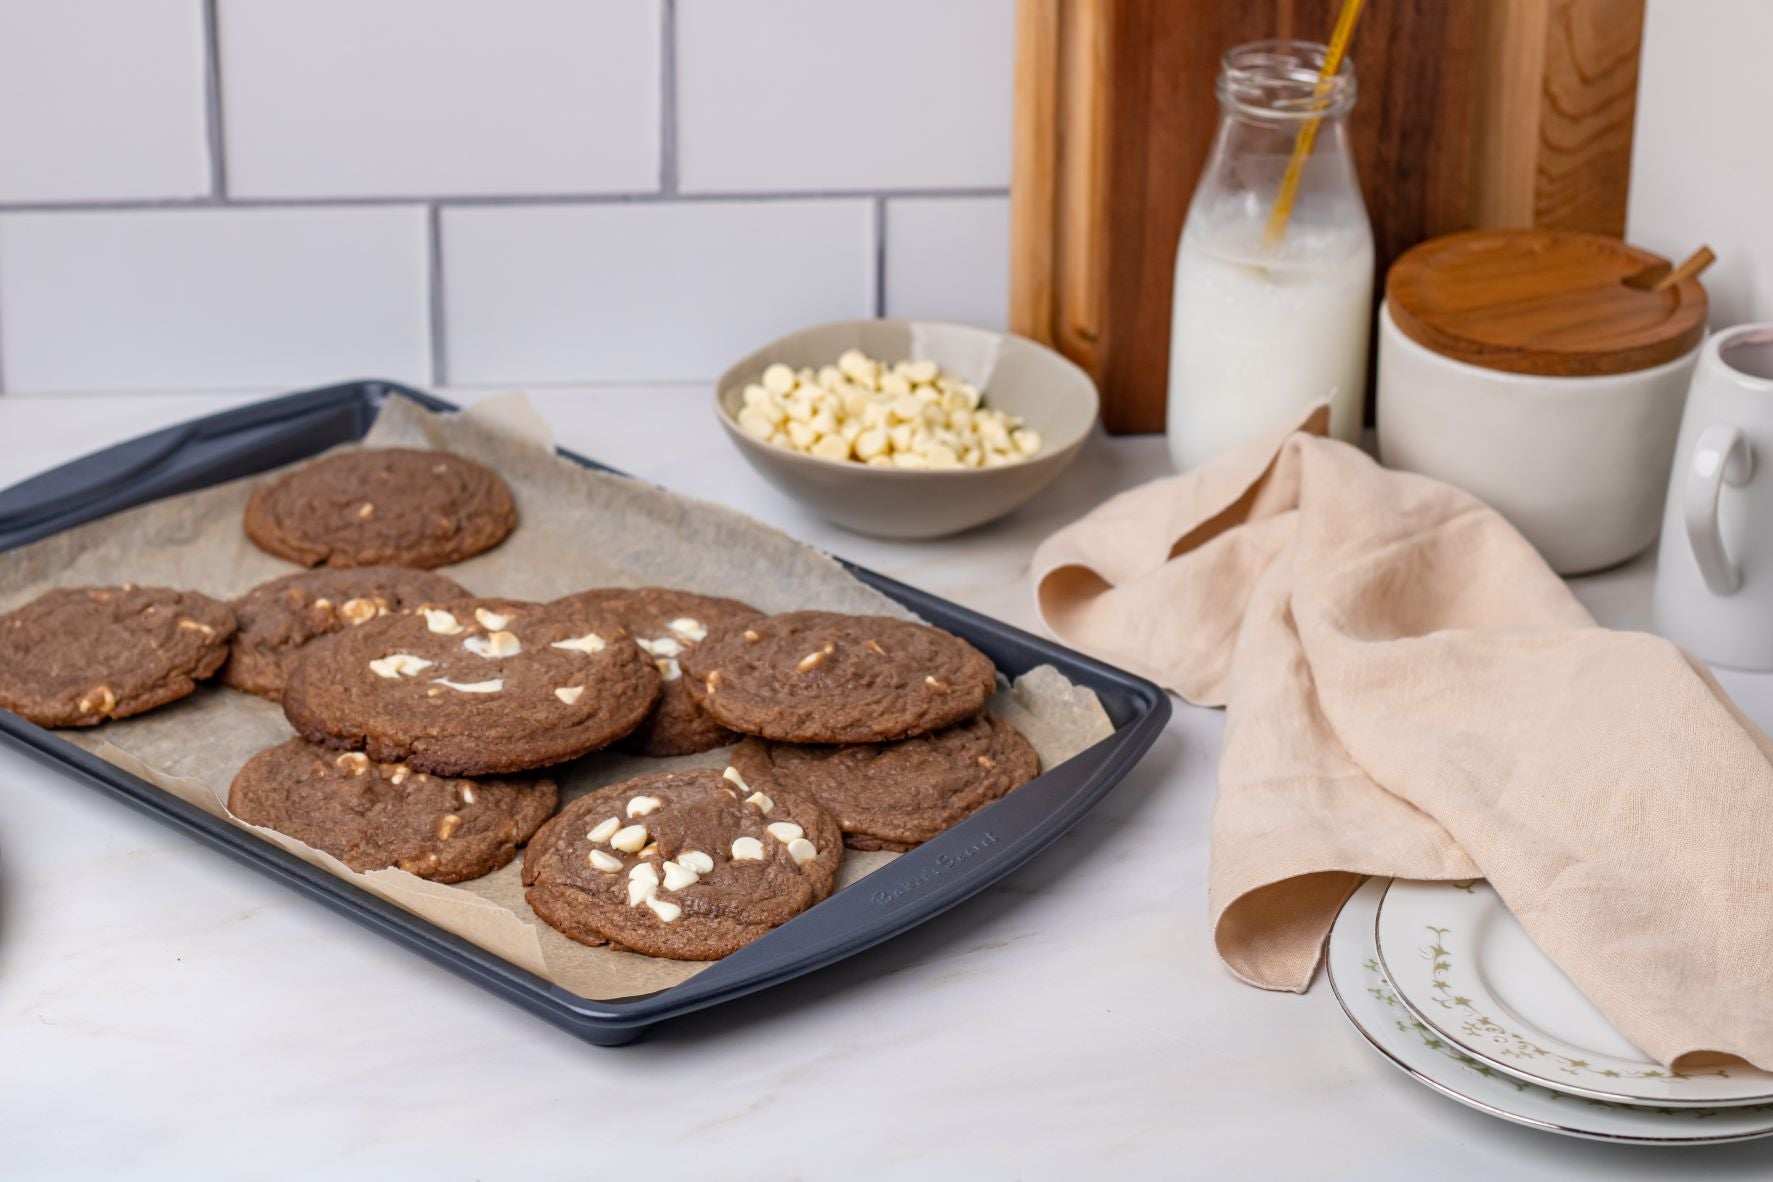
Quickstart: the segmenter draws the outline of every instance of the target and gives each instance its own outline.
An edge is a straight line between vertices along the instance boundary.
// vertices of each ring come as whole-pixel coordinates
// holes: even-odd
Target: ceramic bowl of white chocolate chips
[[[840,321],[799,331],[763,347],[727,369],[717,385],[716,406],[721,422],[747,460],[766,480],[822,516],[857,533],[900,539],[934,538],[966,530],[1004,515],[1031,499],[1070,463],[1092,432],[1100,402],[1090,376],[1062,356],[1028,339],[964,325],[908,320]]]

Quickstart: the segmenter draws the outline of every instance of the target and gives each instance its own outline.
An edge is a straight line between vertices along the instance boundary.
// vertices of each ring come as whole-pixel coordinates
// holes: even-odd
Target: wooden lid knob
[[[1510,229],[1468,231],[1422,242],[1399,257],[1387,276],[1387,299],[1392,318],[1408,337],[1437,353],[1485,368],[1526,374],[1573,376],[1625,373],[1650,368],[1679,358],[1700,342],[1705,330],[1708,297],[1697,278],[1688,278],[1657,291],[1630,285],[1625,280],[1667,260],[1606,236],[1560,230]]]

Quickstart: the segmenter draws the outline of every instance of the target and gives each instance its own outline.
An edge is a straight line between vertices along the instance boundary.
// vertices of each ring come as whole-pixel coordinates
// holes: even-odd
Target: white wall
[[[1773,92],[1768,82],[1773,65],[1773,0],[1649,0],[1640,78],[1628,216],[1628,239],[1678,261],[1706,242],[1720,258],[1704,275],[1714,328],[1751,321],[1773,321]]]
[[[1013,0],[0,0],[0,389],[37,391],[288,387],[371,374],[420,383],[482,385],[702,380],[773,335],[825,319],[883,314],[943,317],[1001,327],[1006,317]]]

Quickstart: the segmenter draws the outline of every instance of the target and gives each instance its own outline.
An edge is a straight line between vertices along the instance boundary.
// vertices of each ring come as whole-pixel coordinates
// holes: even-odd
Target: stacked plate
[[[1577,1137],[1644,1144],[1696,1144],[1735,1141],[1773,1135],[1773,1075],[1733,1061],[1669,1070],[1634,1047],[1535,945],[1497,894],[1485,883],[1435,883],[1370,880],[1350,899],[1333,927],[1326,965],[1334,992],[1351,1021],[1376,1049],[1420,1082],[1462,1103],[1517,1123]]]

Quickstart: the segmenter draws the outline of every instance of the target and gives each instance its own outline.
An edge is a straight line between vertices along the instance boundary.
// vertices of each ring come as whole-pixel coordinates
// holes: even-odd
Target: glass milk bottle
[[[1315,401],[1330,402],[1332,434],[1349,442],[1358,438],[1364,394],[1374,263],[1373,237],[1347,143],[1345,120],[1355,101],[1355,78],[1347,60],[1320,95],[1317,82],[1326,47],[1305,41],[1264,41],[1241,46],[1226,54],[1216,88],[1223,113],[1215,145],[1194,193],[1176,257],[1168,399],[1168,444],[1177,469],[1185,472],[1230,447],[1280,427]],[[1270,230],[1271,215],[1299,133],[1315,115],[1320,119],[1288,219],[1278,240]]]

